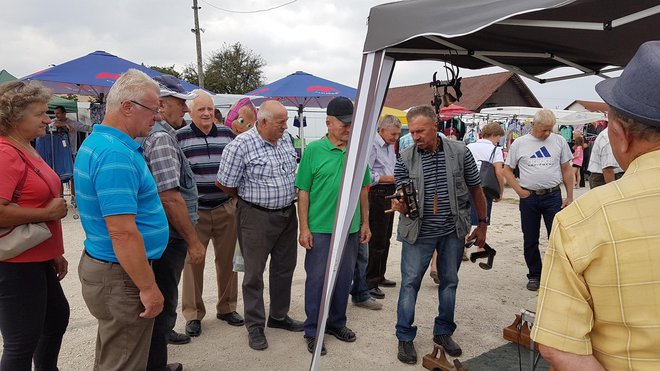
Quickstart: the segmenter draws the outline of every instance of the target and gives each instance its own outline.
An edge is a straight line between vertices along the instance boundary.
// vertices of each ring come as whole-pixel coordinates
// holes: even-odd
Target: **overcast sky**
[[[103,50],[134,62],[148,65],[173,66],[180,72],[186,64],[195,62],[195,38],[192,32],[193,24],[192,0],[131,0],[99,1],[62,0],[55,2],[40,0],[20,0],[5,4],[0,15],[0,67],[18,77],[83,56],[97,50]],[[292,0],[200,0],[200,26],[205,31],[202,35],[202,48],[204,56],[221,48],[224,43],[232,44],[238,41],[264,58],[267,64],[263,70],[268,83],[300,70],[357,88],[362,51],[367,29],[367,18],[371,7],[388,2],[381,0],[299,0],[283,7],[263,13],[242,14],[225,12],[214,7],[238,11],[249,11],[268,8],[286,3]],[[593,77],[541,85],[524,79],[543,105],[550,108],[563,108],[576,99],[600,101],[593,87],[601,78]],[[399,86],[429,82],[434,71],[443,71],[441,62],[397,62],[391,86]],[[461,75],[469,76],[502,71],[493,68],[479,71],[461,70]]]

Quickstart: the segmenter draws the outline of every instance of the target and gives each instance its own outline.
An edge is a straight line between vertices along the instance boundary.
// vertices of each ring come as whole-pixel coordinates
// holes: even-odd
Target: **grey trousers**
[[[284,318],[288,313],[290,305],[292,279],[296,264],[297,256],[297,230],[298,226],[296,208],[292,207],[284,211],[264,211],[253,207],[239,199],[236,214],[237,236],[244,259],[245,269],[242,287],[243,293],[245,325],[248,330],[254,327],[265,327],[266,320],[263,293],[264,286],[263,275],[269,255],[270,259],[269,272],[270,316],[279,319]]]
[[[78,268],[79,276],[82,286],[82,294],[90,312],[98,321],[98,327],[94,367],[95,371],[117,370],[115,371],[145,370],[149,353],[154,319],[145,319],[138,316],[144,309],[140,299],[138,289],[123,268],[118,264],[105,263],[94,260],[83,253]]]

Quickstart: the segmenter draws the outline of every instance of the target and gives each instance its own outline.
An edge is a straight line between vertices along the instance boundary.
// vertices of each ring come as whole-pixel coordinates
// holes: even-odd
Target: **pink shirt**
[[[59,196],[61,184],[59,177],[41,158],[36,158],[20,147],[21,154],[39,170],[44,179],[35,173],[31,167],[28,168],[28,174],[20,197],[16,202],[20,207],[44,208],[55,196]],[[3,164],[3,176],[0,180],[0,197],[11,202],[13,194],[27,166],[17,152],[16,148],[11,146],[6,138],[0,136],[0,164]],[[52,234],[51,238],[13,258],[4,261],[17,263],[26,262],[36,262],[47,261],[64,254],[62,229],[60,220],[45,222]]]
[[[580,145],[575,145],[575,147],[573,155],[573,164],[578,166],[582,166],[584,156],[583,147]]]

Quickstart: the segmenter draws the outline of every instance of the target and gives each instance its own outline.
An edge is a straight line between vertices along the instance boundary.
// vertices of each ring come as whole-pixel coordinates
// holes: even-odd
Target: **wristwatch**
[[[478,219],[478,224],[484,224],[488,225],[489,220],[487,219],[489,219],[487,216],[486,218],[482,218]]]

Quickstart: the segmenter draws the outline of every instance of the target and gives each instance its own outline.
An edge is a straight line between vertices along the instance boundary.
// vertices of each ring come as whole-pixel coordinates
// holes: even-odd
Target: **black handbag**
[[[495,199],[499,198],[500,194],[500,188],[498,180],[496,176],[494,166],[492,162],[494,158],[494,155],[497,147],[496,145],[491,154],[489,161],[481,161],[480,173],[482,188],[486,198],[491,199]]]

